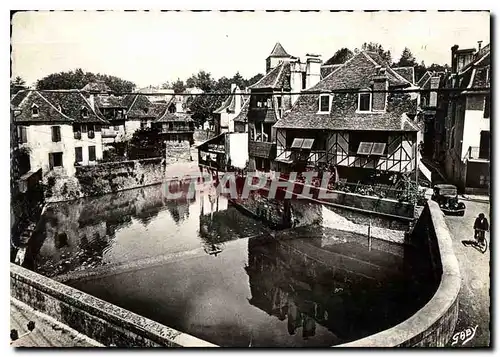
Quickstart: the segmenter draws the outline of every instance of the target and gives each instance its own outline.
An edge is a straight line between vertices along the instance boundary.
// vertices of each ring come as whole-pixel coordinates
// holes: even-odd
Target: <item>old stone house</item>
[[[420,140],[419,128],[412,120],[417,111],[418,101],[418,93],[403,92],[407,89],[414,88],[413,84],[388,66],[377,53],[365,51],[359,53],[337,68],[315,85],[308,89],[312,94],[303,94],[274,126],[276,133],[276,154],[274,169],[281,172],[300,171],[321,166],[336,167],[340,178],[355,182],[363,182],[374,174],[378,175],[380,182],[387,181],[396,173],[410,173],[417,167],[418,161],[417,145]]]
[[[266,75],[256,83],[249,87],[250,91],[247,118],[249,135],[248,136],[249,170],[271,170],[271,164],[276,157],[276,132],[273,128],[274,124],[282,118],[283,114],[293,106],[299,97],[297,93],[313,86],[320,81],[322,61],[318,55],[307,55],[304,63],[299,58],[289,55],[278,42],[266,60]]]
[[[446,147],[444,163],[446,175],[450,181],[458,185],[460,189],[467,191],[488,192],[490,180],[490,157],[491,139],[490,134],[491,96],[490,91],[491,73],[490,44],[478,49],[461,49],[456,45],[451,48],[452,64],[451,74],[445,86],[450,89],[457,89],[449,96],[448,114],[445,121],[446,139]]]
[[[48,90],[44,91],[26,90],[18,93],[11,101],[15,124],[18,131],[19,146],[25,149],[25,160],[32,171],[40,169],[45,174],[53,170],[63,175],[72,176],[75,172],[75,165],[91,165],[102,159],[102,143],[101,130],[103,125],[109,125],[108,121],[95,112],[94,108],[79,90]]]

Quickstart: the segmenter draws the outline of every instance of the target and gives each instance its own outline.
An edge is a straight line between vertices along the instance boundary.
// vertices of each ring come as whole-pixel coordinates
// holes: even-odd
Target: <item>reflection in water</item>
[[[429,282],[430,270],[422,265],[416,267],[416,251],[406,251],[406,259],[381,251],[370,251],[365,247],[358,245],[357,250],[365,253],[361,260],[359,253],[356,258],[350,253],[353,243],[341,244],[334,247],[323,246],[321,238],[293,239],[281,239],[273,240],[258,238],[249,240],[248,248],[249,252],[248,265],[245,269],[248,275],[252,295],[250,303],[280,320],[287,320],[288,334],[293,335],[300,333],[305,340],[315,336],[316,325],[321,324],[343,341],[347,341],[363,337],[395,325],[408,317],[429,300],[435,288],[431,286],[423,290],[417,281]],[[419,260],[425,256],[420,253]]]
[[[218,254],[223,250],[223,242],[262,233],[266,230],[254,220],[242,214],[228,203],[224,197],[210,198],[202,193],[198,193],[191,200],[184,196],[174,200],[166,200],[163,194],[163,186],[157,185],[98,197],[94,197],[49,205],[41,219],[40,231],[36,232],[29,246],[25,266],[48,276],[53,276],[76,270],[83,270],[110,263],[120,263],[138,259],[192,249],[202,246],[206,248],[208,254]],[[175,188],[187,192],[187,184],[181,184]]]
[[[222,346],[243,347],[318,347],[335,345],[372,334],[401,322],[430,300],[431,292],[420,288],[418,282],[430,282],[429,271],[423,266],[413,265],[415,256],[425,257],[425,253],[410,249],[404,256],[395,255],[351,242],[332,245],[313,234],[306,239],[286,236],[284,232],[277,240],[268,235],[228,242],[216,260],[203,254],[136,270],[75,281],[71,283],[76,288],[179,330]],[[355,256],[351,250],[356,246],[363,253]]]

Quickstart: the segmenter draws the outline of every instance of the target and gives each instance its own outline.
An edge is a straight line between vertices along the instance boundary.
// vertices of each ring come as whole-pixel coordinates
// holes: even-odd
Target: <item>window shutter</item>
[[[52,170],[54,166],[54,158],[52,153],[49,153],[49,169]]]

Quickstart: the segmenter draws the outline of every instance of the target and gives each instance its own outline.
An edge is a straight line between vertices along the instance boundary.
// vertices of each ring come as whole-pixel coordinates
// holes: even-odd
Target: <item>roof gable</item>
[[[107,121],[99,116],[94,110],[79,90],[48,90],[39,92],[44,97],[56,108],[61,110],[61,113],[71,118],[76,122],[84,122],[107,123]],[[81,110],[85,108],[89,117],[83,118]]]
[[[364,51],[357,54],[324,78],[309,90],[314,91],[324,91],[369,88],[373,77],[377,75],[377,66],[386,68],[386,74],[390,86],[404,86],[412,84],[406,80],[389,67],[386,67],[386,64],[377,53]]]
[[[153,118],[159,116],[156,110],[160,107],[154,105],[147,97],[146,95],[140,94],[134,94],[132,100],[132,101],[128,109],[127,114],[128,118]],[[130,99],[129,97],[127,103]]]
[[[274,47],[269,56],[270,57],[291,57],[284,49],[282,45],[278,42],[277,42]]]
[[[414,67],[397,67],[392,69],[401,76],[411,83],[414,84],[415,82],[415,76]]]
[[[35,123],[40,122],[54,122],[61,123],[61,122],[70,124],[74,121],[67,116],[64,115],[37,91],[26,91],[28,92],[20,103],[16,107],[20,112],[14,116],[14,121],[17,122]],[[36,106],[38,109],[38,116],[32,116],[32,108]]]
[[[290,62],[282,62],[268,73],[256,83],[249,87],[251,89],[281,89],[290,90]]]

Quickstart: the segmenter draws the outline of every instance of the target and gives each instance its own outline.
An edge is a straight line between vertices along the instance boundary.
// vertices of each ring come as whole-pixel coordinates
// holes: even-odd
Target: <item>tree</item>
[[[451,69],[449,65],[448,67],[448,64],[442,65],[436,64],[434,63],[427,68],[428,71],[437,72],[443,72],[448,71],[448,73]]]
[[[347,48],[341,48],[340,50],[336,51],[334,55],[328,60],[323,64],[326,65],[342,64],[354,56],[353,52]]]
[[[377,43],[372,42],[368,43],[365,42],[360,49],[364,51],[369,51],[378,53],[384,61],[390,64],[392,63],[391,53],[389,50],[385,51],[382,45]]]
[[[80,89],[89,83],[98,80],[104,81],[110,89],[117,93],[132,93],[136,86],[133,82],[122,79],[118,77],[102,74],[96,74],[89,72],[85,72],[81,69],[76,69],[75,71],[71,71],[55,73],[48,75],[36,82],[36,89],[41,90],[68,89]]]
[[[185,91],[186,87],[186,86],[183,81],[178,78],[174,83],[172,83],[171,87],[174,91],[175,94],[183,93]]]
[[[172,84],[168,81],[164,82],[161,86],[161,89],[172,89]]]
[[[26,89],[26,83],[20,76],[16,76],[13,81],[11,78],[10,83],[10,94],[13,95],[20,91],[21,90]]]
[[[409,48],[405,47],[403,51],[400,59],[396,64],[397,67],[413,67],[417,65],[417,62],[415,58]]]

